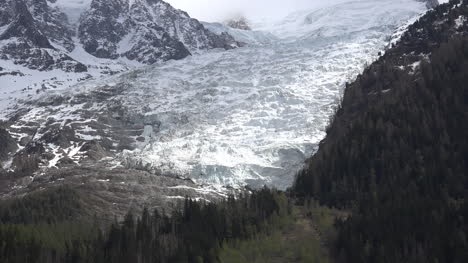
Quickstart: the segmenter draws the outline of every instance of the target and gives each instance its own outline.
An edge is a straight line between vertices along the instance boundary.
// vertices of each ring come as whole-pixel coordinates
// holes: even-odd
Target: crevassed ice
[[[130,164],[142,164],[155,170],[185,175],[200,183],[237,186],[248,184],[255,186],[268,185],[283,189],[292,184],[294,175],[306,158],[313,154],[319,141],[325,136],[324,130],[343,89],[345,82],[354,79],[362,70],[365,64],[371,62],[384,47],[393,31],[409,19],[416,16],[425,10],[424,4],[409,0],[368,0],[348,2],[322,9],[296,13],[280,23],[264,25],[259,29],[275,34],[279,39],[270,44],[246,47],[228,51],[216,51],[194,56],[181,61],[173,61],[158,65],[137,73],[122,76],[119,81],[128,83],[129,88],[122,97],[125,106],[153,120],[147,126],[143,135],[148,139],[135,150],[125,152],[121,159]]]

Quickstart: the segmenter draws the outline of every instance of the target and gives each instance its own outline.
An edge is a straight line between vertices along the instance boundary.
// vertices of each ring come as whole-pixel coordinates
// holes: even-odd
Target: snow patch
[[[66,14],[68,19],[71,24],[77,24],[82,14],[89,8],[92,1],[93,0],[56,0],[58,1],[54,3],[48,2],[48,4],[52,7],[56,7]]]
[[[5,25],[0,27],[0,36],[4,33],[9,26],[9,24]]]
[[[0,120],[8,119],[9,114],[17,110],[21,102],[34,100],[51,91],[58,91],[62,92],[71,88],[78,84],[86,81],[89,82],[94,79],[100,79],[104,76],[139,68],[146,66],[136,61],[131,61],[126,58],[120,58],[116,60],[98,58],[93,56],[86,52],[80,44],[78,39],[74,37],[75,49],[68,54],[71,58],[86,65],[89,71],[79,73],[71,72],[67,72],[57,69],[49,71],[41,71],[33,70],[23,66],[15,64],[10,60],[0,60],[0,66],[3,70],[0,75],[1,90],[0,91]],[[0,41],[0,46],[6,42]],[[51,55],[55,55],[52,51]]]
[[[110,182],[110,179],[99,179],[96,181],[101,182]]]
[[[58,152],[60,151],[60,147],[52,144],[48,146],[52,149],[52,153],[54,154],[54,158],[51,160],[49,162],[48,166],[49,168],[56,167],[57,164],[59,160],[63,157],[62,153]]]
[[[134,36],[134,34],[132,33],[128,34],[127,34],[120,42],[117,49],[117,53],[122,54],[130,50],[132,50],[131,49],[133,45],[132,40]]]
[[[457,29],[463,26],[466,21],[466,17],[465,17],[461,15],[455,20],[455,25]]]

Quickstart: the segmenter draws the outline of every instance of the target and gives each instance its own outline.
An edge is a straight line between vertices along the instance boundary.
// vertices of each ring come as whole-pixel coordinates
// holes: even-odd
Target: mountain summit
[[[90,8],[81,18],[78,32],[78,36],[86,51],[96,57],[107,58],[125,57],[131,60],[135,60],[146,64],[173,59],[181,59],[198,50],[217,48],[231,49],[239,46],[235,40],[227,34],[217,35],[209,31],[197,20],[192,18],[185,12],[176,9],[164,1],[148,0],[94,0],[91,4]]]
[[[226,21],[225,22],[226,25],[232,28],[243,30],[252,30],[250,25],[249,22],[246,17],[242,16],[237,16],[239,17],[236,17],[229,19]]]

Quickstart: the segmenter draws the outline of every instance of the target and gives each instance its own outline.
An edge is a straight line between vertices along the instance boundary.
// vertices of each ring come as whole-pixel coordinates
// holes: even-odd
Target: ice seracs
[[[126,96],[121,102],[132,111],[157,120],[153,125],[155,131],[144,146],[123,153],[123,160],[131,164],[137,163],[150,170],[185,175],[202,183],[240,186],[247,184],[258,186],[265,184],[282,188],[289,186],[295,173],[305,159],[312,154],[317,144],[324,137],[324,129],[344,87],[345,82],[353,79],[362,69],[366,63],[370,63],[385,46],[391,34],[402,24],[426,10],[424,4],[410,1],[361,1],[346,3],[292,16],[285,21],[269,27],[269,31],[281,39],[265,46],[252,46],[229,52],[205,54],[179,62],[171,62],[141,73],[137,76],[138,82],[122,78],[118,82],[129,84]],[[143,111],[132,105],[147,105]],[[152,98],[158,98],[158,102],[152,102]]]

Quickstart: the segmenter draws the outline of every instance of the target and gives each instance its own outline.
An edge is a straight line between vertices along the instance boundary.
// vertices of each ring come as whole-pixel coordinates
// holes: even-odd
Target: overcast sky
[[[200,20],[212,22],[215,21],[221,21],[231,16],[243,14],[249,18],[259,19],[260,18],[283,17],[295,10],[315,7],[324,3],[343,1],[341,0],[269,0],[165,0],[177,8],[188,12],[191,16]]]

